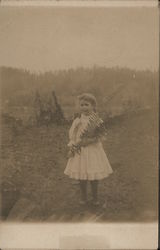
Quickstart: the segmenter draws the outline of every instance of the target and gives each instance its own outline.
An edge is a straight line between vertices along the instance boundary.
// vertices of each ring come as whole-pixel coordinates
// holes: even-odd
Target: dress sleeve
[[[74,136],[75,138],[75,134],[74,131],[75,133],[75,128],[79,125],[80,119],[78,118],[76,118],[73,122],[69,131],[69,137],[70,141],[74,141],[75,140]]]

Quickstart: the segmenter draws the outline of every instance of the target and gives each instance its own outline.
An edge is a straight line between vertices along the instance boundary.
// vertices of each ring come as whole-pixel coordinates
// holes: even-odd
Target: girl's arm
[[[80,122],[80,119],[78,118],[76,118],[73,122],[69,131],[69,140],[73,142],[74,140],[75,135],[75,131],[78,126]]]

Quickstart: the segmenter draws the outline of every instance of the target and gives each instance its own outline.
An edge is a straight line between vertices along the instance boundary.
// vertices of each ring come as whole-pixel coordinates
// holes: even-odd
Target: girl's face
[[[87,101],[83,100],[80,100],[80,109],[81,113],[86,114],[84,115],[88,115],[93,111],[93,107],[91,103]]]

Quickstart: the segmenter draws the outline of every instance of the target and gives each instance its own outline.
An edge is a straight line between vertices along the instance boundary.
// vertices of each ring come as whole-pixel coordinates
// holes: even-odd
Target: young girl
[[[99,118],[96,112],[96,99],[92,94],[88,94],[84,93],[78,97],[81,116],[76,118],[73,122],[69,132],[69,138],[70,140],[68,145],[70,150],[69,153],[69,159],[64,173],[72,178],[80,181],[81,197],[80,204],[85,204],[87,201],[87,180],[90,181],[93,199],[92,201],[94,205],[98,205],[98,181],[106,177],[113,172],[109,162],[103,148],[101,141],[105,133],[103,121]]]

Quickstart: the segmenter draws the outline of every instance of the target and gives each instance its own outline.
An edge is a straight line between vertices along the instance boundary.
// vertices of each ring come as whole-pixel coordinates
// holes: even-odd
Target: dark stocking
[[[94,201],[97,201],[98,195],[98,180],[93,180],[92,182],[91,180],[91,184],[92,196]]]
[[[81,197],[84,202],[85,201],[87,200],[87,181],[85,180],[80,180]]]

